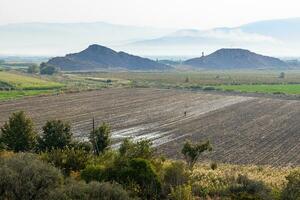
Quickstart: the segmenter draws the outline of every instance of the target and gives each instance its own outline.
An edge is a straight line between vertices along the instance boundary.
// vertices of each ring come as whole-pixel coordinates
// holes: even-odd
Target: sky
[[[299,13],[300,4],[299,0],[204,0],[109,0],[0,0],[0,24],[38,22],[91,22],[100,21],[117,24],[157,27],[162,28],[186,28],[207,29],[217,27],[232,27],[241,25],[246,23],[263,20],[283,18],[300,17],[300,11]]]

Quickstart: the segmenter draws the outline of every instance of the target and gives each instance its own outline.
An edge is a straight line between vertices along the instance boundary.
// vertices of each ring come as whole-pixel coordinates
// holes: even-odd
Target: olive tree
[[[186,141],[182,149],[182,153],[184,156],[187,163],[191,170],[201,154],[206,151],[212,151],[212,147],[209,141],[196,143],[193,143],[189,141]]]

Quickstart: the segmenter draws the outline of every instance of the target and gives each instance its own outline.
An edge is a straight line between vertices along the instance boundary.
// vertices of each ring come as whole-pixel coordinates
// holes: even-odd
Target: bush
[[[52,164],[56,167],[62,170],[62,171],[65,175],[69,175],[71,171],[79,171],[85,168],[90,157],[90,155],[86,152],[82,150],[68,149],[60,150],[62,149],[54,149],[50,151],[45,153],[41,154],[42,159]]]
[[[260,181],[250,180],[247,176],[241,175],[239,175],[237,179],[237,184],[230,187],[229,190],[231,199],[241,200],[243,199],[248,200],[246,199],[253,200],[270,200],[274,199],[271,193],[271,189],[264,184],[264,183]]]
[[[39,146],[39,150],[43,151],[47,150],[56,149],[63,149],[71,145],[72,139],[73,134],[71,132],[71,128],[69,124],[64,122],[60,120],[51,120],[53,121],[48,121],[43,128],[43,132],[42,136],[38,139]]]
[[[172,200],[193,200],[194,198],[192,194],[192,189],[190,185],[180,185],[176,187],[171,189],[170,198]]]
[[[282,200],[299,200],[300,198],[300,171],[297,171],[293,172],[288,176],[287,177],[288,182],[282,193]]]
[[[28,117],[27,117],[23,111],[13,113],[8,122],[5,123],[1,129],[1,135],[0,140],[7,150],[11,150],[16,152],[23,151],[29,151],[33,150],[36,146],[36,141],[37,135],[34,129],[32,120]]]
[[[49,199],[50,192],[61,185],[63,178],[59,171],[53,167],[39,160],[34,156],[30,154],[18,154],[8,158],[0,158],[0,199],[40,199]]]
[[[210,165],[210,167],[212,170],[216,170],[218,168],[218,164],[216,162],[212,162]]]
[[[155,171],[151,163],[147,160],[139,158],[129,160],[127,164],[118,165],[108,171],[110,175],[110,180],[115,181],[121,183],[129,189],[133,191],[137,191],[138,196],[144,199],[156,199],[160,197],[161,193],[161,183],[156,172]]]
[[[153,158],[153,149],[151,148],[151,144],[152,144],[150,140],[143,140],[136,142],[134,142],[128,139],[125,139],[121,145],[119,149],[119,151],[121,158],[126,159],[141,158],[145,159],[149,159]]]
[[[164,169],[163,176],[164,190],[167,195],[170,192],[171,188],[175,188],[180,185],[186,184],[188,182],[189,176],[188,172],[187,172],[185,164],[183,162],[177,161],[178,162],[173,162]]]
[[[90,165],[88,166],[80,172],[80,174],[81,178],[87,182],[95,181],[99,181],[100,182],[106,180],[107,180],[107,172],[105,167],[101,165]]]
[[[80,181],[76,181],[72,179],[68,179],[65,185],[61,188],[57,188],[56,190],[52,191],[51,195],[49,199],[64,200],[76,199],[103,200],[129,200],[130,198],[128,193],[123,189],[121,185],[117,184],[92,182],[88,184],[84,182]]]

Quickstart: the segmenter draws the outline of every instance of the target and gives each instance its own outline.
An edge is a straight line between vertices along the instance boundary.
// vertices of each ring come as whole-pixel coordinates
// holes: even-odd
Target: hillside
[[[289,66],[284,62],[279,59],[272,57],[265,56],[251,52],[252,51],[241,49],[221,49],[209,55],[196,58],[190,59],[184,62],[185,65],[202,68],[221,69],[247,69],[268,68],[281,68]]]
[[[146,58],[144,58],[128,54],[124,52],[117,52],[113,50],[106,47],[94,44],[89,46],[88,48],[78,53],[68,54],[64,57],[56,57],[49,60],[47,64],[55,66],[59,68],[64,71],[78,71],[93,70],[108,69],[112,70],[115,69],[138,70],[167,70],[172,68],[167,65],[165,65]]]

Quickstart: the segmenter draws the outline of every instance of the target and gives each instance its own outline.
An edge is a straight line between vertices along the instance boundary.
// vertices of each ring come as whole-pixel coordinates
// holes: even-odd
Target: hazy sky
[[[24,22],[89,22],[102,21],[119,24],[126,24],[142,26],[164,27],[205,29],[220,26],[235,26],[254,21],[270,19],[296,17],[300,17],[300,4],[299,0],[112,0],[111,0],[0,0],[0,24]]]

